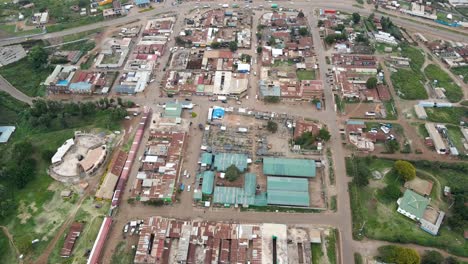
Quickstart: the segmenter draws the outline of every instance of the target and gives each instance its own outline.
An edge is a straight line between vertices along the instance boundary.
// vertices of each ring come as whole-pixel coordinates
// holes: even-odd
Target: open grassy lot
[[[111,263],[120,264],[124,264],[133,263],[133,261],[135,254],[135,250],[131,249],[130,245],[126,241],[122,241],[117,245],[116,250],[112,257]]]
[[[89,16],[84,18],[80,18],[75,20],[71,20],[64,23],[59,23],[51,25],[46,27],[48,33],[50,33],[60,31],[71,28],[87,25],[103,21],[104,19],[102,15],[99,15],[95,16]]]
[[[0,263],[14,263],[16,262],[16,258],[14,252],[14,250],[9,242],[8,238],[4,232],[0,228]]]
[[[16,62],[5,66],[0,68],[0,74],[7,80],[15,87],[27,95],[32,97],[41,96],[45,95],[45,91],[39,83],[43,82],[52,71],[53,70],[49,68],[41,69],[33,68],[31,64],[29,63],[27,58],[24,58]]]
[[[463,81],[466,83],[468,83],[468,66],[466,66],[462,67],[452,68],[451,70],[454,74],[463,76]]]
[[[303,70],[301,71],[297,71],[297,77],[300,81],[305,80],[314,80],[316,79],[315,72],[314,70]]]
[[[427,93],[423,85],[421,75],[419,74],[415,74],[415,72],[411,70],[402,69],[398,69],[397,72],[391,75],[391,79],[397,93],[402,99],[413,100],[427,99],[428,97]]]
[[[464,148],[462,140],[464,137],[461,131],[460,127],[452,125],[447,125],[448,133],[451,140],[459,152],[460,153],[465,153]]]
[[[82,232],[75,245],[72,258],[66,259],[60,258],[60,251],[63,246],[66,234],[61,239],[57,244],[49,258],[49,264],[62,263],[82,263],[86,262],[86,257],[84,257],[86,250],[92,248],[93,244],[98,233],[103,220],[110,206],[110,202],[105,202],[101,208],[96,208],[94,205],[94,201],[92,198],[88,198],[82,205],[75,217],[74,221],[84,223],[84,227]]]
[[[39,101],[31,111],[18,102],[18,108],[24,112],[15,119],[17,129],[7,144],[0,145],[0,167],[5,168],[4,172],[14,178],[0,177],[0,184],[6,187],[11,198],[5,202],[10,206],[5,210],[5,204],[1,204],[4,215],[0,215],[0,225],[5,225],[13,236],[14,243],[21,253],[25,255],[26,262],[36,259],[44,250],[53,236],[69,214],[76,205],[78,199],[63,200],[60,196],[60,192],[68,187],[61,183],[54,181],[46,172],[50,162],[50,158],[57,148],[67,139],[73,137],[75,130],[90,131],[106,131],[119,129],[120,117],[116,118],[110,109],[102,110],[98,108],[91,108],[91,104],[81,108],[81,111],[91,111],[85,115],[68,115],[64,126],[63,120],[59,119],[65,112],[54,118],[51,113],[43,114],[38,118],[44,122],[35,123],[32,117],[32,113],[38,113],[37,108],[44,107]],[[14,158],[19,146],[26,145],[30,145],[26,153],[22,154],[21,159]],[[23,163],[31,169],[15,169],[19,162],[30,161],[32,158],[33,162]],[[35,239],[39,239],[39,242],[33,245],[30,242]],[[51,103],[47,107],[52,107],[58,103]],[[68,113],[80,111],[80,107],[78,108]],[[17,171],[23,174],[15,174],[11,171]],[[47,120],[49,124],[46,126],[42,125]],[[7,197],[2,193],[0,199]],[[63,105],[64,108],[69,108],[69,105]],[[11,103],[15,103],[13,98]],[[88,219],[92,217],[82,217]]]
[[[424,71],[428,79],[433,82],[434,80],[438,80],[438,86],[443,88],[447,91],[445,92],[447,99],[451,102],[456,102],[460,101],[463,97],[463,93],[461,89],[451,78],[451,77],[438,66],[433,64],[426,66]]]
[[[14,124],[18,117],[18,114],[24,110],[24,109],[27,105],[21,102],[19,102],[8,94],[2,91],[0,91],[0,124]]]
[[[402,243],[411,243],[440,248],[456,255],[464,256],[468,256],[468,245],[464,240],[461,232],[455,232],[448,227],[445,221],[440,230],[438,236],[433,236],[427,233],[418,227],[416,222],[411,221],[410,219],[396,212],[397,206],[396,200],[388,200],[384,198],[381,190],[386,186],[392,184],[398,184],[403,192],[401,180],[390,170],[394,161],[379,159],[375,159],[368,157],[366,163],[371,170],[378,170],[382,172],[389,171],[382,180],[376,180],[370,179],[370,183],[366,187],[361,187],[353,183],[349,183],[353,222],[353,236],[357,239],[362,239],[366,237],[374,239]],[[431,196],[433,199],[432,203],[436,204],[441,209],[447,210],[448,206],[446,202],[439,199],[442,186],[454,186],[458,189],[468,188],[468,179],[464,178],[464,173],[456,170],[447,168],[443,163],[422,161],[414,164],[418,170],[418,175],[422,178],[431,177],[435,182]],[[353,163],[352,159],[347,159],[347,171]]]
[[[2,31],[6,33],[12,37],[17,36],[22,36],[29,35],[38,34],[42,32],[42,29],[21,30],[16,31],[16,27],[15,25],[5,24],[0,24],[0,31]]]
[[[421,68],[424,63],[425,59],[424,53],[418,48],[408,45],[401,45],[401,55],[404,57],[410,58],[411,60],[410,66],[415,72],[420,71]]]
[[[428,120],[433,122],[448,123],[457,125],[462,121],[467,119],[468,117],[468,108],[464,107],[453,107],[451,108],[426,108],[426,112],[428,116]]]
[[[336,264],[337,262],[336,248],[337,238],[338,234],[336,229],[331,229],[329,234],[326,239],[327,251],[328,260],[330,264]]]

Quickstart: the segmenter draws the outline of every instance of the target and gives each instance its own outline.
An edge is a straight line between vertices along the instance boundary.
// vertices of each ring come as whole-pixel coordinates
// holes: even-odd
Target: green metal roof
[[[182,112],[182,108],[180,103],[167,102],[165,108],[164,117],[173,118],[181,117]]]
[[[316,177],[316,168],[314,160],[306,159],[294,159],[278,158],[265,157],[263,160],[263,173],[266,175],[273,175],[295,177]]]
[[[212,163],[213,155],[211,153],[205,152],[201,155],[201,162],[202,164],[211,165]]]
[[[198,86],[197,84],[196,91],[197,92],[204,92],[205,88],[205,86],[201,84],[199,84]]]
[[[214,168],[219,171],[226,171],[226,170],[229,166],[234,165],[241,171],[245,171],[247,167],[247,159],[248,159],[247,155],[243,154],[231,153],[219,153],[215,155],[214,166]]]
[[[202,192],[198,190],[194,190],[193,195],[193,199],[196,200],[201,200],[202,198]]]
[[[204,171],[202,177],[203,177],[202,184],[202,193],[211,195],[213,193],[214,181],[214,172],[212,171]]]
[[[426,209],[430,202],[429,199],[422,196],[408,189],[404,192],[403,196],[400,200],[399,208],[415,216],[419,219],[423,218],[424,213]]]
[[[244,190],[245,194],[250,195],[255,195],[256,189],[256,175],[252,173],[246,173],[244,176]]]
[[[267,200],[268,204],[277,205],[304,206],[308,207],[310,204],[309,191],[308,184],[308,180],[304,178],[273,177],[269,176],[267,179]]]
[[[222,204],[235,204],[236,202],[237,197],[237,193],[240,188],[236,187],[232,187],[216,186],[214,190],[213,201],[213,203]]]
[[[267,179],[267,184],[268,190],[286,190],[293,191],[308,192],[308,180],[304,178],[296,178],[278,177],[268,176]]]

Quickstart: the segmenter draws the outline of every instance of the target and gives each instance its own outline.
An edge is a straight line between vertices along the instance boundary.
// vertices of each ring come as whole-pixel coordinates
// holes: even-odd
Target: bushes
[[[397,72],[391,75],[391,79],[396,91],[402,99],[413,100],[427,99],[428,97],[427,93],[421,81],[420,75],[416,74],[412,71],[403,69],[398,69]]]
[[[454,82],[451,77],[438,66],[433,64],[426,66],[424,71],[428,79],[432,81],[437,80],[438,82],[437,86],[445,89],[446,90],[445,94],[447,98],[450,102],[456,102],[460,101],[463,97],[463,93],[460,87],[456,84]]]
[[[399,246],[391,245],[383,246],[378,248],[379,255],[378,259],[387,263],[404,264],[420,264],[420,257],[418,253],[414,249],[406,248]]]
[[[450,108],[426,108],[426,111],[428,116],[428,120],[433,122],[448,123],[452,124],[459,125],[460,121],[467,120],[468,118],[468,108],[464,107],[454,107]]]

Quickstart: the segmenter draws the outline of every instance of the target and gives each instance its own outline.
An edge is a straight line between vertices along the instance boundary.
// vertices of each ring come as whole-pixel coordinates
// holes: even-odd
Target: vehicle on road
[[[187,192],[190,192],[191,190],[191,185],[188,185],[187,188]]]

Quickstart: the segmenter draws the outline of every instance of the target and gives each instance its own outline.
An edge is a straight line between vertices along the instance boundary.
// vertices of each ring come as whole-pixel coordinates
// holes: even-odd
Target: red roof
[[[294,138],[298,138],[299,137],[305,132],[310,132],[314,135],[316,135],[318,134],[320,129],[318,125],[315,123],[303,121],[297,121],[296,124],[296,126],[294,130]]]
[[[76,222],[71,225],[71,226],[69,231],[65,239],[64,245],[60,253],[61,257],[70,257],[75,243],[81,232],[83,228],[83,224],[81,223]]]
[[[96,264],[98,263],[105,243],[112,223],[112,218],[110,217],[105,217],[100,229],[100,230],[96,239],[87,263],[88,264]]]

